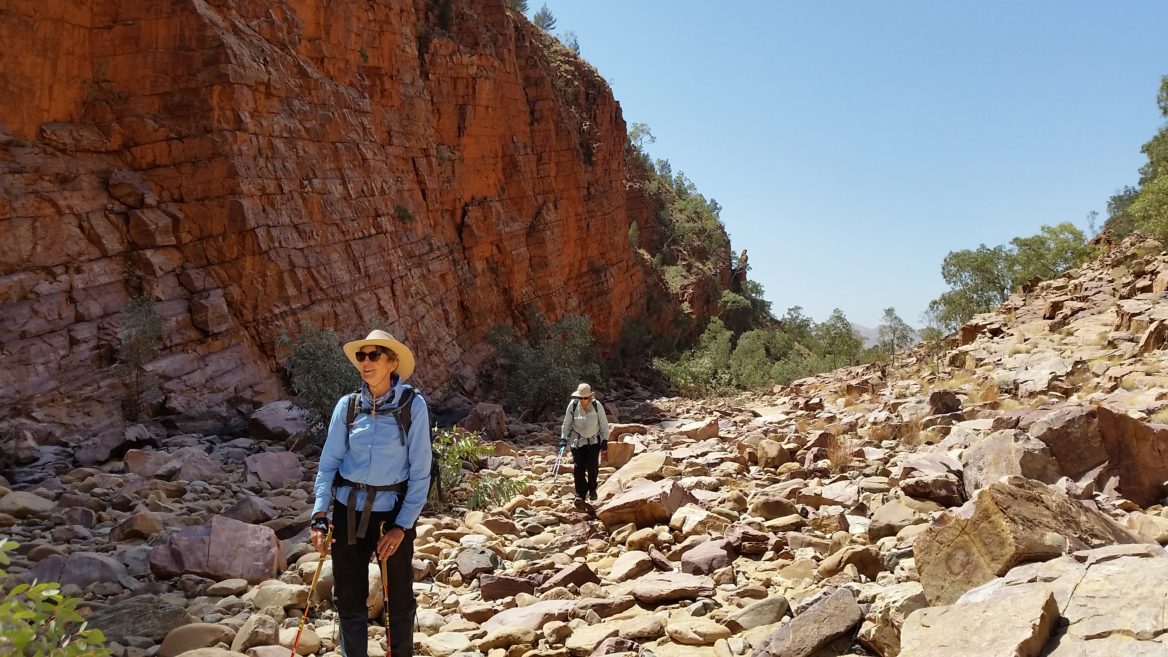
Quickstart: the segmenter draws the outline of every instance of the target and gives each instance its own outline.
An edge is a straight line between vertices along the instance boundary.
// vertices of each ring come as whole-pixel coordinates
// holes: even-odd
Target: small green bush
[[[492,453],[492,446],[483,441],[480,434],[457,427],[452,427],[433,434],[432,443],[440,457],[439,466],[439,476],[443,493],[448,499],[434,501],[449,502],[457,497],[456,490],[466,477],[465,466],[469,465],[473,468],[477,468],[479,463]],[[431,487],[431,494],[436,496],[436,490]]]
[[[335,406],[341,397],[357,389],[361,380],[356,370],[343,354],[337,337],[332,330],[319,328],[309,322],[301,323],[300,333],[294,338],[284,334],[279,335],[279,345],[292,350],[284,363],[284,368],[290,380],[294,404],[308,413],[308,433],[323,442]]]
[[[497,507],[521,494],[527,486],[528,482],[526,478],[510,478],[494,473],[476,477],[471,484],[471,489],[467,497],[467,507],[472,510],[489,509]]]
[[[413,221],[415,217],[408,207],[401,204],[395,204],[394,211],[395,216],[401,223],[408,223]]]
[[[57,583],[20,583],[0,596],[0,654],[13,657],[107,657],[112,653],[105,645],[105,637],[99,629],[86,629],[84,619],[76,610],[80,600],[63,596]],[[17,548],[17,543],[0,536],[0,581],[6,577],[6,566],[11,562],[8,553]]]

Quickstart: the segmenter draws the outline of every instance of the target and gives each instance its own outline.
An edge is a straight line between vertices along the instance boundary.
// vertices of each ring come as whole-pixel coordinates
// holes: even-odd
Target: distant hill
[[[876,328],[869,328],[852,322],[851,325],[854,330],[863,338],[863,343],[865,348],[873,346],[878,342],[879,336],[879,330]]]

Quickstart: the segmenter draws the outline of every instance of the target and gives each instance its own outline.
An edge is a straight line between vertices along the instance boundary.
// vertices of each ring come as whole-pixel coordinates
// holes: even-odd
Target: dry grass
[[[894,438],[903,444],[911,446],[918,446],[922,443],[921,428],[919,420],[914,420],[902,423],[897,425]]]
[[[1147,422],[1157,424],[1168,424],[1168,406],[1166,406],[1153,413],[1149,418]]]
[[[851,462],[851,441],[841,435],[837,435],[833,432],[829,432],[829,436],[826,442],[827,459],[833,472],[843,472]]]
[[[978,402],[985,403],[997,402],[1001,396],[1001,392],[998,383],[992,379],[987,381],[978,388],[974,396]]]
[[[1013,355],[1033,352],[1033,346],[1023,343],[1019,343],[1010,346],[1006,355]]]

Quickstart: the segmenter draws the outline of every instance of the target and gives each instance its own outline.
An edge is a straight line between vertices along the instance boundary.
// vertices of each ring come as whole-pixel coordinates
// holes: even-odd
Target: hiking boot
[[[590,491],[588,495],[589,500],[594,501],[596,501],[598,497],[596,491]]]
[[[585,498],[579,495],[574,496],[574,505],[577,507],[581,507],[585,505]]]

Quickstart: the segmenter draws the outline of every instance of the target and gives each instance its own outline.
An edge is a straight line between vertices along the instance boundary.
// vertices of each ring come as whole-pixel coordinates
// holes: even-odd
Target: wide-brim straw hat
[[[356,353],[364,347],[373,345],[388,348],[396,354],[398,361],[398,365],[395,371],[399,377],[399,381],[403,382],[411,376],[415,367],[415,358],[411,350],[404,344],[385,331],[379,330],[372,330],[365,339],[348,342],[343,347],[343,351],[353,365],[360,370],[361,366],[356,357]]]
[[[591,398],[594,396],[594,392],[589,384],[585,383],[581,383],[576,390],[571,396],[575,398]]]

